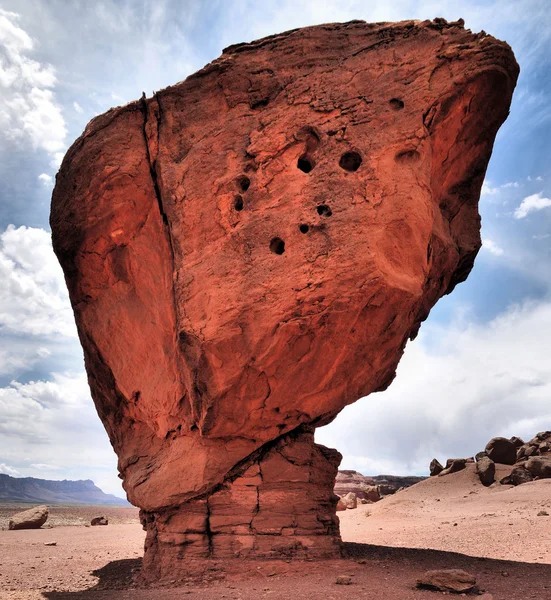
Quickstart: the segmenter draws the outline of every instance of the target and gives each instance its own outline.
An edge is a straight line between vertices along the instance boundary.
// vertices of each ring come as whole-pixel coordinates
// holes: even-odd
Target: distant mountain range
[[[76,481],[66,480],[61,481],[45,480],[31,477],[17,478],[0,473],[0,502],[38,502],[46,504],[61,503],[92,504],[102,504],[128,506],[128,502],[111,494],[106,494],[90,480],[80,480]]]

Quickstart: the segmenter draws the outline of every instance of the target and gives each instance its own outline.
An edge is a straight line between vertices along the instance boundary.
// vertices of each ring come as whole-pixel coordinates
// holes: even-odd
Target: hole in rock
[[[400,163],[406,164],[415,163],[420,160],[420,153],[415,150],[408,150],[401,152],[396,155],[395,160]]]
[[[400,110],[404,108],[404,102],[401,100],[396,98],[392,98],[389,102],[390,105],[393,110]]]
[[[285,243],[281,238],[277,237],[276,237],[271,240],[270,245],[270,251],[273,253],[280,255],[284,253],[285,249]]]
[[[358,152],[352,151],[348,151],[342,155],[339,162],[339,166],[346,171],[353,172],[357,171],[360,166],[362,162],[362,158]]]
[[[332,215],[332,211],[330,207],[329,206],[325,204],[320,204],[322,205],[318,205],[316,210],[317,210],[318,215],[322,216],[329,217]]]
[[[313,161],[313,160],[306,156],[303,156],[298,159],[297,167],[299,169],[305,173],[308,173],[312,171],[315,165]]]
[[[191,426],[190,431],[194,431],[198,430],[198,426],[195,424]]]
[[[248,190],[250,186],[250,180],[247,176],[243,175],[238,180],[238,185],[240,189],[244,192]]]
[[[299,227],[300,232],[304,234],[306,234],[309,230],[309,226],[306,224],[301,224]]]
[[[237,195],[235,198],[234,203],[234,207],[236,211],[239,211],[243,210],[244,204],[243,199],[241,195]]]

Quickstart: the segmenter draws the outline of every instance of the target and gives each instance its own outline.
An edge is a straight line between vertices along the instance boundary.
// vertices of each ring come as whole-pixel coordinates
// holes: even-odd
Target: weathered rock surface
[[[533,477],[544,478],[551,478],[551,456],[548,457],[534,456],[528,459],[524,465],[526,469]]]
[[[332,488],[340,456],[313,443],[312,428],[330,422],[346,404],[389,386],[408,338],[413,338],[435,302],[467,277],[480,246],[478,197],[496,133],[507,114],[519,69],[508,46],[484,33],[472,34],[461,23],[425,22],[333,24],[297,30],[229,48],[217,60],[179,84],[95,118],[66,155],[56,180],[51,216],[54,249],[64,269],[85,358],[93,399],[119,458],[119,470],[130,501],[141,507],[147,533],[144,574],[150,578],[173,573],[183,556],[334,555],[340,546]]]
[[[517,448],[513,442],[506,438],[501,437],[496,437],[489,441],[485,449],[487,456],[496,463],[510,465],[515,464],[517,455]]]
[[[444,592],[461,593],[466,593],[472,590],[476,584],[476,578],[466,571],[458,569],[442,569],[438,570],[433,570],[425,572],[417,581],[417,587],[431,589]]]
[[[495,464],[489,457],[486,456],[479,459],[476,464],[476,470],[478,475],[481,482],[484,486],[490,486],[495,480],[495,473],[496,469]]]
[[[49,515],[49,510],[47,506],[41,505],[19,513],[17,513],[11,517],[8,526],[9,530],[28,529],[37,529],[46,523]]]

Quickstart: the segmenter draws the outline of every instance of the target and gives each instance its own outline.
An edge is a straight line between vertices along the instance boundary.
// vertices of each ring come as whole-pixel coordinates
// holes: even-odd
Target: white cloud
[[[34,463],[30,464],[30,467],[33,468],[40,470],[56,470],[59,468],[55,465],[48,464],[42,463]]]
[[[533,194],[523,199],[521,203],[514,213],[515,219],[524,219],[529,213],[539,211],[546,208],[551,207],[551,199],[549,198],[543,197],[542,192]]]
[[[483,239],[482,241],[482,245],[483,249],[487,250],[492,254],[496,256],[501,256],[504,252],[502,248],[497,244],[491,240],[489,239]]]
[[[517,182],[508,182],[499,187],[506,188],[519,188],[520,186],[521,185]]]
[[[66,128],[60,105],[57,103],[53,89],[57,81],[54,68],[50,65],[44,65],[28,56],[34,49],[34,42],[28,34],[18,26],[19,15],[0,9],[0,122],[3,144],[14,144],[23,148],[41,149],[54,156],[65,148]]]
[[[0,463],[0,473],[12,476],[17,476],[19,475],[19,471],[3,463]]]
[[[49,187],[53,184],[53,180],[52,176],[45,173],[43,173],[38,176],[38,178],[44,185]]]
[[[534,178],[533,179],[530,175],[529,177],[528,175],[527,180],[531,182],[534,181],[541,182],[543,181],[543,177],[539,176],[537,176]]]
[[[60,335],[72,338],[76,338],[76,329],[62,271],[52,250],[50,234],[43,230],[24,226],[16,228],[11,224],[0,236],[0,279],[3,283],[0,287],[0,330],[5,328],[13,332],[36,335]]]
[[[426,473],[431,459],[435,456],[441,460],[451,457],[471,456],[483,448],[490,438],[499,435],[531,438],[538,430],[551,429],[551,375],[548,358],[551,353],[551,302],[540,302],[511,309],[490,322],[481,324],[460,322],[444,328],[425,323],[418,339],[409,345],[399,366],[397,378],[387,391],[369,396],[346,408],[331,425],[316,431],[316,441],[338,449],[344,454],[343,468],[355,468],[369,475],[388,471],[399,474]],[[437,340],[431,346],[427,340]]]
[[[77,113],[81,114],[84,112],[83,109],[78,102],[74,101],[73,104],[74,109]]]

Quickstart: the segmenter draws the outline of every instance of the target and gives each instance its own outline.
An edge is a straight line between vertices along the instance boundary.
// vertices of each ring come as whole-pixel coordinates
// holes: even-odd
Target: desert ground
[[[138,522],[136,509],[105,507],[53,507],[49,523],[54,527],[37,530],[0,531],[0,587],[2,600],[172,600],[196,598],[203,600],[268,598],[273,599],[337,599],[354,597],[381,600],[421,600],[442,597],[441,593],[415,589],[415,581],[425,570],[437,568],[461,568],[476,576],[479,586],[497,600],[551,600],[551,516],[537,516],[542,512],[551,513],[551,480],[543,480],[514,487],[495,484],[488,489],[481,485],[471,465],[466,470],[443,477],[432,478],[378,502],[339,513],[346,559],[311,562],[276,560],[190,563],[188,580],[142,589],[136,581],[140,568],[144,534]],[[82,523],[103,513],[111,520],[107,527],[85,527]],[[351,585],[336,585],[338,575],[351,575]],[[0,512],[3,525],[9,508],[3,507]]]

